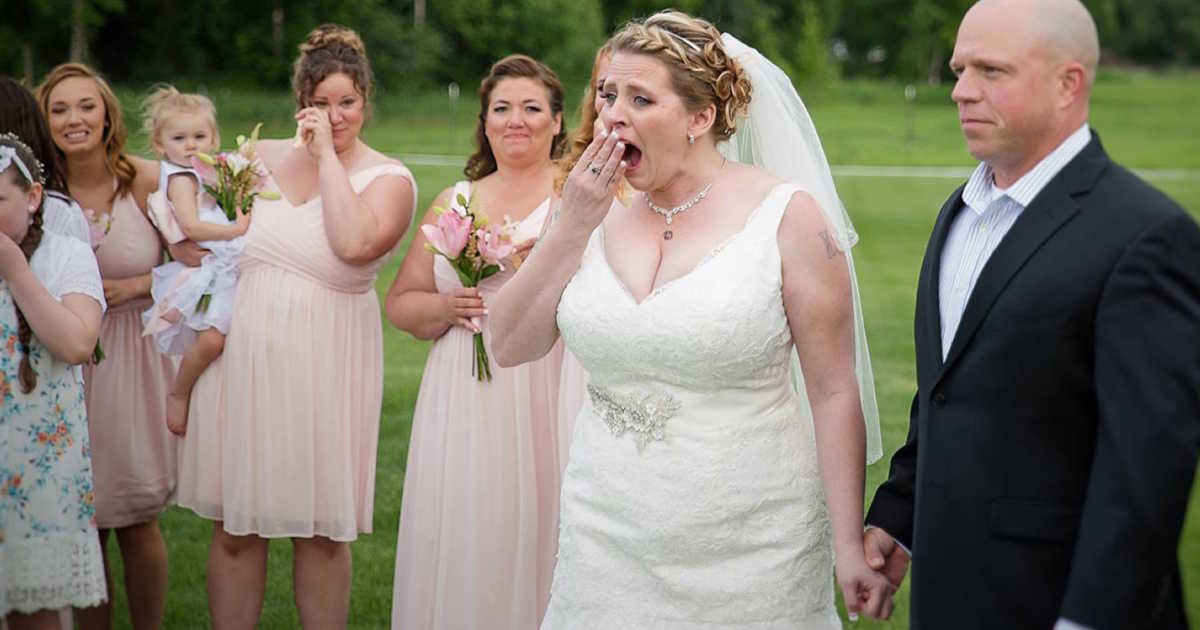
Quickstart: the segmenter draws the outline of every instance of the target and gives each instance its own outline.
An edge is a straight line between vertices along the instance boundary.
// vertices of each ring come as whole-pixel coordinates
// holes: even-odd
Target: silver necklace
[[[645,199],[650,210],[663,217],[667,226],[663,233],[664,240],[671,240],[673,237],[673,231],[670,227],[674,216],[689,209],[704,199],[708,194],[714,183],[710,182],[699,193],[689,200],[682,204],[669,208],[665,208],[657,205],[651,200],[649,192],[645,192]]]

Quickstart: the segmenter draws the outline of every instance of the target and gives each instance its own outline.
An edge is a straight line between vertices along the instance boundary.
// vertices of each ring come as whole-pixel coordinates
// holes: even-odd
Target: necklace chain
[[[674,216],[687,210],[706,198],[712,187],[713,183],[711,182],[692,198],[684,203],[670,208],[666,208],[659,206],[652,201],[648,192],[644,195],[650,210],[664,217],[666,224],[669,226],[672,222]]]

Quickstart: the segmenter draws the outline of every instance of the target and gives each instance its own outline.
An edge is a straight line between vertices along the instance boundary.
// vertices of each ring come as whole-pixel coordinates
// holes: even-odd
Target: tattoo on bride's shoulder
[[[822,230],[818,235],[824,244],[826,254],[829,259],[833,259],[836,255],[836,250],[833,243],[832,238],[828,231],[829,230]]]

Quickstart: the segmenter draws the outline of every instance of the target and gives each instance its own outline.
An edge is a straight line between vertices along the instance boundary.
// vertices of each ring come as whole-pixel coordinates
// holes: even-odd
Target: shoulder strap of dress
[[[162,160],[160,165],[161,175],[160,182],[165,182],[171,176],[177,174],[188,174],[200,179],[199,175],[194,168],[181,166],[167,160]]]
[[[754,212],[755,216],[750,217],[751,224],[746,227],[774,236],[777,232],[784,214],[793,196],[796,192],[804,190],[801,186],[791,182],[780,182],[771,188],[762,201],[760,205]]]
[[[408,178],[412,188],[414,209],[417,201],[417,184],[415,178],[407,167],[397,162],[385,162],[361,170],[350,176],[351,183],[356,192],[360,193],[368,187],[376,178],[387,175],[397,175]]]
[[[461,180],[456,182],[450,199],[448,205],[453,208],[456,208],[460,206],[457,200],[460,195],[469,202],[472,195],[472,182],[465,180]]]

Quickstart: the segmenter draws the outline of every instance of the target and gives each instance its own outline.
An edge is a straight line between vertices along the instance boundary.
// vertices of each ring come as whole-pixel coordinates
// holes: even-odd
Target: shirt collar
[[[1007,189],[1002,189],[995,186],[992,168],[985,163],[980,163],[972,174],[963,191],[963,199],[965,204],[978,214],[983,214],[996,199],[1006,196],[1014,201],[1023,208],[1028,206],[1047,184],[1073,159],[1085,148],[1090,141],[1091,136],[1089,124],[1085,123],[1048,155]]]

